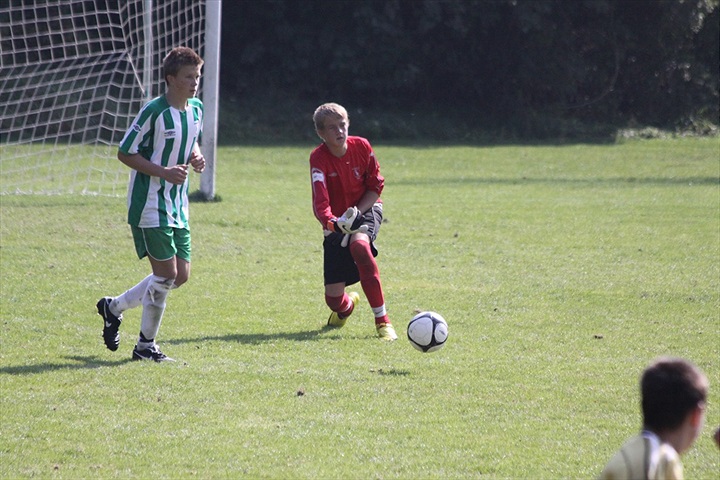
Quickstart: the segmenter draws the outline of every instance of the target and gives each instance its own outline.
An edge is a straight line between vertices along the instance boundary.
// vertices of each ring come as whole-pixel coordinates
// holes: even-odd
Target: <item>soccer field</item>
[[[102,295],[118,295],[149,273],[148,263],[135,258],[123,197],[0,195],[0,478],[423,478],[594,478],[622,443],[640,430],[638,381],[641,370],[658,355],[685,356],[709,376],[710,390],[705,430],[683,458],[686,479],[717,479],[720,453],[709,436],[720,423],[720,141],[716,138],[637,141],[608,145],[374,147],[385,179],[385,218],[378,240],[378,260],[389,314],[401,338],[390,345],[375,339],[371,310],[363,296],[344,329],[323,329],[329,313],[323,299],[321,228],[312,215],[308,155],[313,146],[220,148],[217,174],[218,203],[192,203],[193,269],[189,283],[171,292],[158,343],[176,364],[129,361],[139,328],[140,309],[126,311],[118,352],[105,350],[95,304]],[[450,324],[445,348],[427,355],[414,350],[403,331],[417,310],[437,310]]]

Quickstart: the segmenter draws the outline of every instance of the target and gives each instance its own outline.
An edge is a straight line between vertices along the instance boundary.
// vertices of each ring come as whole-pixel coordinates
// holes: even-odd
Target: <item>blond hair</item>
[[[344,107],[336,103],[326,103],[318,106],[313,115],[313,120],[316,130],[322,130],[324,127],[324,120],[329,117],[341,118],[349,121],[348,113]]]

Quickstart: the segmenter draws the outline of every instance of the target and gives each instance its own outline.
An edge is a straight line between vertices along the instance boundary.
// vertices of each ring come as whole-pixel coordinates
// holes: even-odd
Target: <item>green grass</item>
[[[140,309],[126,312],[119,352],[105,350],[94,305],[100,296],[119,294],[148,274],[148,264],[135,258],[122,197],[54,196],[1,196],[0,478],[85,478],[594,478],[621,443],[640,429],[637,383],[641,368],[658,355],[688,356],[706,372],[712,384],[705,431],[683,459],[687,479],[717,478],[720,456],[708,436],[720,422],[720,150],[718,139],[672,139],[599,146],[409,147],[375,145],[386,180],[384,197],[386,220],[379,237],[379,261],[390,316],[401,333],[416,309],[437,310],[448,320],[451,335],[445,348],[429,355],[415,351],[404,337],[389,346],[375,339],[371,313],[364,297],[345,328],[326,332],[321,269],[321,230],[311,213],[308,156],[312,146],[221,148],[217,190],[222,202],[193,204],[193,274],[189,283],[171,294],[158,343],[178,363],[161,365],[128,361],[139,327]]]
[[[45,145],[34,144],[12,145],[0,144],[0,195],[11,194],[66,194],[123,195],[127,190],[128,171],[116,158],[117,146],[100,144],[92,146],[75,144],[67,146],[49,144]]]

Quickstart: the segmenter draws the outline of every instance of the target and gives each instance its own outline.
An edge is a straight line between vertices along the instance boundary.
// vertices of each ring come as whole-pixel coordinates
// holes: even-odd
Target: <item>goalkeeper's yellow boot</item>
[[[390,342],[396,340],[398,337],[392,324],[388,323],[382,323],[376,325],[377,332],[378,336],[381,340]]]
[[[342,327],[346,324],[348,316],[351,314],[360,298],[359,293],[355,292],[351,292],[347,294],[352,303],[352,307],[349,314],[345,316],[341,316],[336,312],[332,312],[327,321],[327,325],[333,327]]]

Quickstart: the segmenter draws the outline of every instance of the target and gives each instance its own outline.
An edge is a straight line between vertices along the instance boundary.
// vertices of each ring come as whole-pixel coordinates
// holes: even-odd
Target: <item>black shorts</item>
[[[350,285],[357,283],[360,279],[357,267],[351,255],[349,247],[342,247],[341,245],[344,235],[339,233],[332,233],[325,237],[323,244],[324,258],[324,284],[344,283]],[[369,227],[367,234],[370,239],[370,245],[373,256],[376,257],[378,252],[374,244],[380,229],[383,217],[382,204],[377,202],[372,208],[363,214],[363,220],[362,224]]]

